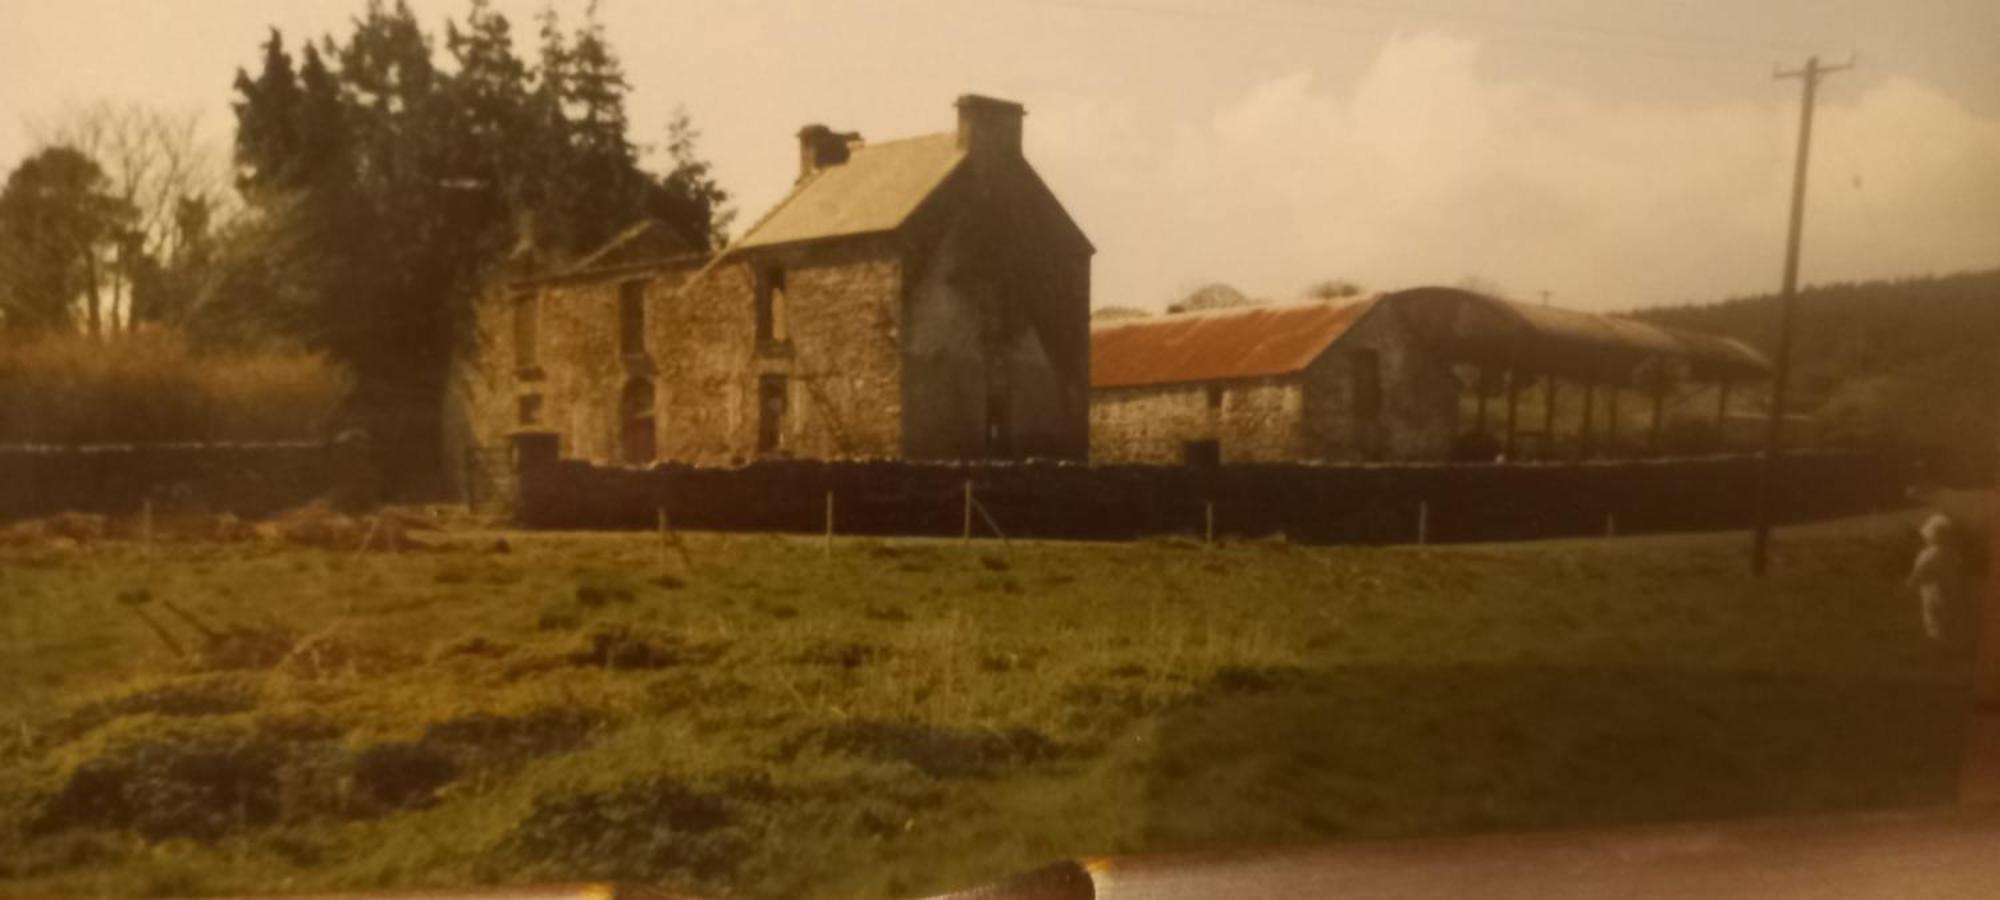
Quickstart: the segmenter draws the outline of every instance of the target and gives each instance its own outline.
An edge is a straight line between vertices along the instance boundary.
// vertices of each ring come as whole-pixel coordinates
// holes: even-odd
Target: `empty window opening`
[[[788,406],[788,377],[781,375],[765,375],[760,377],[758,389],[758,453],[763,454],[774,453],[783,450],[783,435]]]
[[[1205,390],[1207,407],[1211,410],[1221,410],[1224,404],[1225,390],[1221,385],[1208,385]]]
[[[534,426],[542,423],[543,397],[537,393],[518,397],[518,424],[522,426]]]
[[[789,341],[786,279],[784,269],[773,267],[761,272],[758,279],[756,301],[756,320],[757,340],[760,345],[784,344]]]
[[[624,463],[641,465],[653,462],[657,457],[655,417],[655,391],[651,380],[635,379],[626,384],[620,397],[620,457]]]
[[[539,321],[539,307],[538,296],[532,292],[524,292],[514,296],[512,303],[513,337],[515,361],[517,369],[532,369],[538,365]]]
[[[621,282],[619,296],[619,341],[621,354],[628,356],[644,355],[645,351],[644,331],[645,325],[644,289],[646,283],[642,280]]]

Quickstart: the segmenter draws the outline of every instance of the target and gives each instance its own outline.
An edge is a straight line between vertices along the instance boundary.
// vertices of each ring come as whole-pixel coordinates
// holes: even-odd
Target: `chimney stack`
[[[838,133],[824,125],[815,123],[805,126],[797,133],[800,151],[800,168],[798,179],[802,180],[820,170],[847,162],[852,148],[862,143],[860,134],[856,132]]]
[[[1018,103],[967,93],[959,97],[955,104],[958,111],[958,128],[957,141],[959,148],[976,158],[1017,157],[1022,156],[1022,120],[1025,114],[1025,108]]]

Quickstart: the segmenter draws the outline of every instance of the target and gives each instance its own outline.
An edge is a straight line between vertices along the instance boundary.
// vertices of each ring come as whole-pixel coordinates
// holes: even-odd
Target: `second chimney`
[[[959,97],[955,104],[958,111],[958,147],[975,157],[1022,156],[1022,123],[1026,110],[1018,103],[967,93]]]
[[[797,134],[800,151],[800,167],[798,179],[802,180],[820,170],[847,162],[850,156],[851,148],[862,141],[858,132],[838,133],[822,124],[811,124],[802,128]]]

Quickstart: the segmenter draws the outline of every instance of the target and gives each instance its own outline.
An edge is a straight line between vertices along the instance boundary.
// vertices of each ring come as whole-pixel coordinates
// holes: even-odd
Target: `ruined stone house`
[[[1190,312],[1098,323],[1092,333],[1092,460],[1099,463],[1236,463],[1440,458],[1449,453],[1458,385],[1447,364],[1417,347],[1411,334],[1377,299],[1342,302],[1303,302]]]
[[[518,432],[555,433],[564,457],[639,466],[662,460],[725,466],[768,457],[923,459],[1083,458],[1087,452],[1091,245],[1022,153],[1023,107],[969,94],[956,101],[957,127],[952,132],[874,143],[815,124],[798,132],[799,177],[790,193],[720,254],[692,253],[665,227],[641,224],[564,273],[512,282],[480,303],[477,348],[465,377],[466,429],[478,447],[502,447]]]

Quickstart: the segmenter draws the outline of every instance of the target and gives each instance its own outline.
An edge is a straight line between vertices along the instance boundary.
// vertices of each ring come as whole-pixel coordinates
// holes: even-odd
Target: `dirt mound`
[[[353,791],[350,812],[362,815],[377,815],[399,810],[428,808],[437,802],[437,792],[460,775],[460,767],[444,752],[425,743],[397,742],[373,745],[358,752],[352,760]]]
[[[597,710],[573,707],[547,707],[516,714],[477,712],[434,723],[426,729],[422,741],[427,746],[441,750],[460,760],[509,761],[569,751],[582,745],[595,730],[608,721],[608,717]]]
[[[324,504],[316,503],[285,512],[270,523],[277,536],[290,543],[327,549],[357,552],[396,552],[429,547],[417,534],[439,530],[438,524],[420,515],[397,509],[386,509],[371,515],[349,516]]]
[[[118,718],[148,714],[172,717],[216,716],[249,711],[257,705],[260,689],[255,681],[228,673],[182,677],[128,687],[115,693],[81,702],[49,728],[50,736],[60,741],[72,740]]]
[[[892,654],[889,648],[880,645],[850,641],[817,644],[794,656],[793,661],[800,664],[830,666],[852,670],[868,664],[884,661]]]
[[[205,671],[270,669],[285,661],[298,641],[292,632],[279,626],[259,626],[230,624],[205,635],[192,657],[194,668]]]
[[[105,538],[108,528],[108,518],[102,515],[71,512],[66,512],[47,518],[43,523],[49,534],[72,539],[82,543]]]
[[[656,669],[711,661],[722,650],[719,645],[691,643],[676,635],[655,629],[621,624],[598,625],[579,635],[564,658],[572,665],[628,670]]]
[[[292,676],[309,680],[319,680],[342,676],[373,676],[401,670],[416,665],[419,661],[416,657],[385,644],[331,631],[322,631],[298,640],[274,666],[276,670]]]

